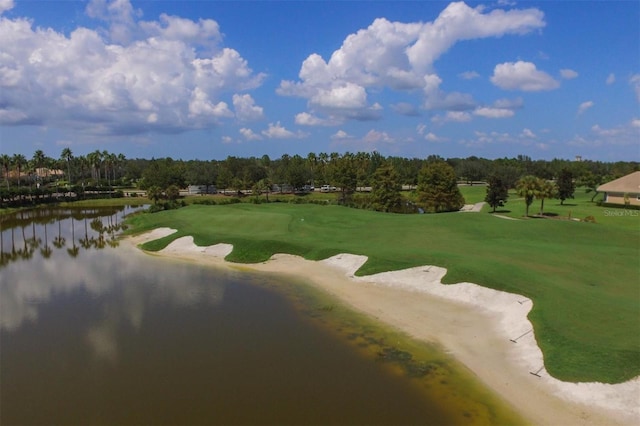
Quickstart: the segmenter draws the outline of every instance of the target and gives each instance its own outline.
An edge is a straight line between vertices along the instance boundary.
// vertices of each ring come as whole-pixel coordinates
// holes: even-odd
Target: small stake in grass
[[[526,332],[514,339],[510,339],[513,343],[517,343],[517,340],[533,331],[532,329]]]
[[[541,377],[539,373],[544,369],[544,364],[543,366],[538,369],[538,370],[534,372],[530,371],[530,374],[535,375],[533,376]]]

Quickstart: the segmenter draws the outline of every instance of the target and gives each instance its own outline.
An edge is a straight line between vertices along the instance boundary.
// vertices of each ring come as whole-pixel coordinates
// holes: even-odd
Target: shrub
[[[241,201],[239,198],[235,197],[229,197],[231,198],[226,198],[220,201],[220,205],[225,205],[241,203]]]
[[[198,199],[194,201],[193,204],[204,205],[215,205],[217,204],[215,200],[211,199]]]

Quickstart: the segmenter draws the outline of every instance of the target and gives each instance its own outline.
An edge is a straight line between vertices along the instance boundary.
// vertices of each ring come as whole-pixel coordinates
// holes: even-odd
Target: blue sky
[[[640,1],[441,2],[435,1],[135,1],[124,0],[50,1],[0,0],[0,153],[31,155],[38,149],[55,158],[67,146],[78,156],[98,149],[142,158],[223,159],[229,156],[251,156],[365,151],[404,157],[511,157],[522,154],[541,159],[582,157],[602,161],[640,160]]]

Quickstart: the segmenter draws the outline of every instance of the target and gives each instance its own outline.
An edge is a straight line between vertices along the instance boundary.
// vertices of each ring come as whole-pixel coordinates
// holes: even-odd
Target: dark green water
[[[260,282],[259,277],[221,272],[149,257],[125,248],[112,248],[98,242],[99,236],[84,219],[76,214],[76,219],[66,218],[61,222],[21,223],[15,228],[3,227],[3,253],[20,253],[0,269],[1,339],[0,419],[2,424],[421,424],[446,422],[446,415],[430,405],[410,383],[389,373],[379,364],[364,361],[357,352],[299,314],[282,295]],[[52,245],[54,237],[65,238],[65,245],[59,248]],[[52,251],[47,259],[41,252],[49,243]],[[105,223],[114,222],[111,214],[100,218]],[[74,246],[82,248],[74,256]]]

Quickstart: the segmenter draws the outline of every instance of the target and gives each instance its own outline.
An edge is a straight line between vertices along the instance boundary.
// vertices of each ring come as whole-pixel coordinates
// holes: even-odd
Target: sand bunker
[[[526,417],[537,424],[640,424],[640,377],[621,384],[585,383],[567,383],[554,378],[545,372],[542,352],[537,345],[532,325],[526,317],[533,306],[531,300],[519,295],[494,290],[471,283],[443,285],[441,281],[447,270],[436,266],[424,266],[361,277],[353,275],[367,260],[366,256],[342,254],[317,262],[286,254],[276,254],[267,262],[241,266],[252,270],[293,275],[304,278],[355,308],[404,331],[416,338],[440,343],[449,353],[468,367],[488,386],[492,388]],[[207,247],[195,246],[192,237],[183,237],[175,240],[157,254],[227,267],[235,267],[223,259],[233,250],[230,244],[219,244]],[[162,228],[131,239],[131,243],[138,244],[169,235],[176,230]]]

